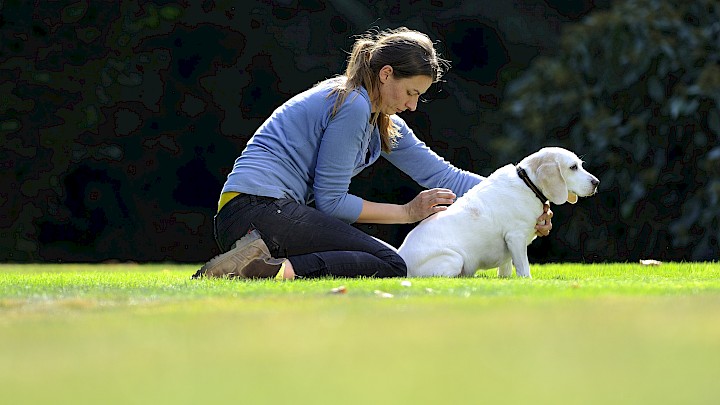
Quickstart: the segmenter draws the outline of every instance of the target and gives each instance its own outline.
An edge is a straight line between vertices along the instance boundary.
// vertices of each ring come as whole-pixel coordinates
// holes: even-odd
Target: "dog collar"
[[[548,203],[548,199],[540,190],[529,178],[525,170],[517,165],[517,173],[524,182],[534,193],[539,200],[544,204]]]

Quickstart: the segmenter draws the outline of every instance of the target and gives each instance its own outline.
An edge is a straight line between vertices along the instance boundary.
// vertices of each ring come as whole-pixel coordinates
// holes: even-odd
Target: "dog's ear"
[[[561,173],[558,162],[553,161],[542,163],[537,169],[536,174],[539,181],[539,185],[541,190],[553,204],[560,205],[568,201],[568,192],[565,180]]]

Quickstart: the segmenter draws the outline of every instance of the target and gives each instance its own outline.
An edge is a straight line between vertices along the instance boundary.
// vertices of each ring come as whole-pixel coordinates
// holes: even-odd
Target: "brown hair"
[[[388,30],[376,33],[370,32],[358,37],[354,44],[350,54],[344,76],[346,80],[342,82],[329,95],[338,94],[331,115],[335,115],[349,93],[363,85],[371,98],[373,105],[379,102],[379,70],[388,65],[393,68],[393,74],[399,78],[405,78],[420,75],[431,77],[433,82],[437,82],[449,66],[448,62],[437,55],[433,43],[428,36],[420,32],[401,27],[394,30]],[[370,120],[372,124],[377,124],[381,137],[383,151],[389,152],[399,135],[398,131],[387,114],[380,112],[375,112]]]

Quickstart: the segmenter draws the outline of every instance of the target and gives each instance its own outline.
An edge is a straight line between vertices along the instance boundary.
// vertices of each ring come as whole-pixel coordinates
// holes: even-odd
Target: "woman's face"
[[[379,75],[380,83],[379,90],[380,96],[379,101],[379,105],[373,108],[373,112],[380,112],[391,115],[408,110],[415,111],[420,96],[426,92],[432,84],[433,80],[430,76],[420,75],[412,76],[404,78],[396,78],[393,74],[393,68],[387,64],[380,70]]]

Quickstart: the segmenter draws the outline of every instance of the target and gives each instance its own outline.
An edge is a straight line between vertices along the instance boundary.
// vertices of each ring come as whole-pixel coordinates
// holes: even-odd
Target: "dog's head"
[[[582,161],[573,153],[565,149],[556,147],[546,147],[528,156],[520,162],[520,166],[526,169],[530,178],[553,204],[576,203],[579,196],[584,197],[590,196],[596,193],[600,181],[582,167]]]

